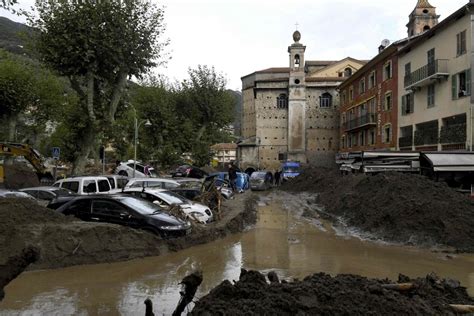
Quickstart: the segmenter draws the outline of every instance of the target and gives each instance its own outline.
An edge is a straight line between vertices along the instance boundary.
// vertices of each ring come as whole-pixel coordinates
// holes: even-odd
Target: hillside
[[[0,48],[16,54],[22,54],[26,53],[26,49],[24,48],[26,45],[27,39],[33,33],[31,28],[23,24],[15,22],[9,19],[4,17],[0,17]]]

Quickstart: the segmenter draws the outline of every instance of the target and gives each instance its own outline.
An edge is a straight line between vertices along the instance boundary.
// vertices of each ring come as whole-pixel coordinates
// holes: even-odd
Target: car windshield
[[[173,204],[184,204],[188,202],[186,199],[179,195],[173,192],[169,191],[163,191],[165,192],[160,192],[160,194],[168,203]]]
[[[252,172],[251,178],[262,179],[264,179],[266,175],[266,173],[260,172],[254,172],[253,174]]]
[[[299,172],[299,167],[295,166],[285,166],[287,167],[283,167],[283,171],[286,172],[291,173],[295,173]]]
[[[147,215],[154,214],[162,212],[161,208],[157,205],[153,203],[143,199],[141,199],[130,197],[125,197],[121,199],[122,204],[123,203],[134,210],[142,214]]]

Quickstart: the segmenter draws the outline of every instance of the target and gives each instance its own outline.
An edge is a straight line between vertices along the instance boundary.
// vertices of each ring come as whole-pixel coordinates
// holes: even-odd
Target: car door
[[[73,215],[83,220],[90,220],[91,218],[91,200],[87,199],[80,199],[71,203],[67,209],[63,210],[63,214],[66,215]]]
[[[126,207],[115,201],[111,200],[94,200],[92,204],[92,218],[101,221],[112,223],[120,224],[124,224],[125,218],[128,214]]]

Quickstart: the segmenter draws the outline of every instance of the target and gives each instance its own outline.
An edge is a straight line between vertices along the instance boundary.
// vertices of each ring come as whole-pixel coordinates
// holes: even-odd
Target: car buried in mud
[[[190,222],[182,220],[169,214],[162,208],[158,205],[145,200],[124,194],[117,194],[113,195],[100,195],[80,196],[71,200],[56,210],[66,215],[72,215],[82,220],[104,222],[126,226],[133,228],[146,230],[166,238],[178,237],[188,235],[191,231],[191,226]]]

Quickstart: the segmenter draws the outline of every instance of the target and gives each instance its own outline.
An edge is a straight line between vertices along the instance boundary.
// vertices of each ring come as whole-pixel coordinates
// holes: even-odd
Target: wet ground
[[[26,272],[6,287],[6,297],[0,304],[0,315],[14,314],[27,315],[35,314],[88,315],[144,314],[144,299],[149,296],[154,302],[155,314],[171,314],[179,299],[179,281],[187,274],[196,269],[203,269],[204,280],[197,294],[199,298],[225,279],[238,279],[241,267],[263,271],[275,270],[282,278],[299,278],[320,271],[332,274],[349,273],[372,277],[397,279],[398,272],[412,277],[423,276],[431,272],[437,273],[440,277],[457,279],[468,288],[470,295],[474,297],[474,254],[448,255],[414,248],[362,241],[355,238],[338,236],[327,223],[311,221],[301,218],[305,198],[290,199],[288,195],[279,192],[261,200],[259,211],[259,219],[256,227],[244,233],[232,236],[218,241],[162,256],[119,263],[81,266],[55,270]]]

